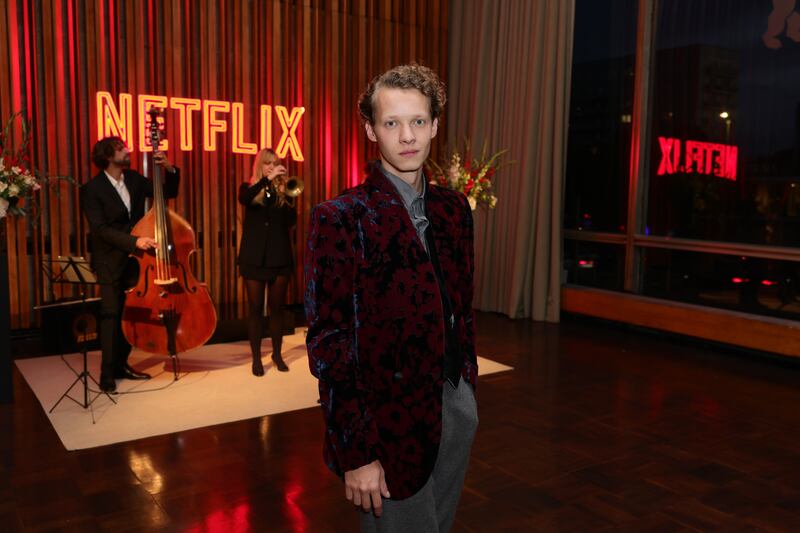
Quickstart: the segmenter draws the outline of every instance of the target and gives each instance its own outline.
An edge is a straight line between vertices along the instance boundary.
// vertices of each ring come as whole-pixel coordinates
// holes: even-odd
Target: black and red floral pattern
[[[311,371],[319,380],[320,398],[326,425],[324,456],[329,467],[339,475],[380,459],[392,497],[400,500],[416,493],[427,480],[434,465],[441,436],[441,420],[444,349],[444,327],[441,297],[433,266],[413,226],[399,193],[375,164],[363,184],[313,208],[305,264],[306,291],[305,308],[308,324],[307,344]],[[464,195],[431,184],[426,195],[426,208],[448,292],[452,300],[461,352],[464,356],[463,380],[476,386],[477,366],[474,347],[473,278],[473,228],[471,211]]]

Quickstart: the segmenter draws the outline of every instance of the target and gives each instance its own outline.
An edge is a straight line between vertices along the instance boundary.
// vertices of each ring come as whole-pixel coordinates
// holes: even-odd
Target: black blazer
[[[145,198],[153,196],[152,181],[133,170],[123,170],[124,180],[130,195],[131,211],[130,216],[121,198],[103,170],[80,188],[80,206],[89,224],[91,249],[91,264],[100,282],[108,283],[120,280],[125,269],[129,255],[136,250],[136,238],[130,234],[136,223],[144,216]],[[166,198],[176,198],[179,184],[179,172],[176,167],[173,173],[165,172],[164,194]]]
[[[253,205],[252,201],[261,190],[268,186],[269,180],[265,177],[251,187],[248,183],[241,183],[238,194],[238,200],[245,208],[243,227],[238,259],[238,263],[259,267],[293,267],[294,263],[289,229],[296,224],[297,216],[295,208],[285,205],[278,207],[276,203],[276,196],[273,191],[269,197],[265,197],[265,205]]]

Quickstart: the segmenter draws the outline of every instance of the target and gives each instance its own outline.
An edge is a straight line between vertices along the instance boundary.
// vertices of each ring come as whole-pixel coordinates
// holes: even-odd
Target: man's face
[[[365,126],[368,138],[378,144],[382,162],[388,171],[411,183],[415,180],[429,154],[431,141],[437,133],[438,119],[431,119],[429,98],[416,89],[381,88],[375,93],[373,106],[374,124],[367,122]]]
[[[110,162],[121,168],[129,168],[131,165],[130,151],[127,146],[122,145],[116,149],[114,154],[111,159]]]

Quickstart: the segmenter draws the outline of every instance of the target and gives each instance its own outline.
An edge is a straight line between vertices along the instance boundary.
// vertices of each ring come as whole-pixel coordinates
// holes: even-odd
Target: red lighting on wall
[[[273,111],[283,132],[275,150],[280,158],[290,157],[293,161],[302,162],[304,158],[297,131],[306,108],[263,105],[259,106],[259,143],[245,138],[245,126],[248,116],[242,103],[217,100],[207,100],[144,94],[138,96],[136,113],[138,129],[134,134],[133,109],[133,95],[125,93],[119,93],[118,104],[110,93],[102,91],[96,93],[97,139],[115,135],[123,139],[132,151],[138,143],[140,152],[152,151],[147,136],[147,110],[153,105],[174,110],[177,114],[177,141],[181,152],[194,150],[193,125],[195,114],[199,112],[203,133],[202,146],[204,151],[217,151],[218,136],[231,132],[231,152],[243,154],[256,154],[260,148],[272,148],[272,123]],[[169,150],[169,143],[165,140],[161,146],[161,150]]]
[[[682,144],[681,140],[674,138],[658,137],[659,145],[661,149],[661,161],[657,173],[659,175],[668,175],[680,173],[709,175],[735,181],[737,176],[738,147],[734,145],[687,140]]]

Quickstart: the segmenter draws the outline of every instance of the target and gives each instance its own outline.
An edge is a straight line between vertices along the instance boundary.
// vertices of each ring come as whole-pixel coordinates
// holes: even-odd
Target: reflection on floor
[[[485,377],[478,386],[480,425],[455,531],[736,530],[800,531],[800,475],[800,368],[796,363],[707,348],[680,341],[568,318],[562,325],[545,325],[480,313],[478,348],[484,356],[514,366],[516,370]],[[0,521],[4,530],[133,531],[355,531],[357,518],[345,502],[340,482],[321,465],[321,414],[314,408],[75,452],[66,452],[31,392],[15,370],[16,402],[0,408]],[[163,405],[163,416],[170,416],[169,405]]]

